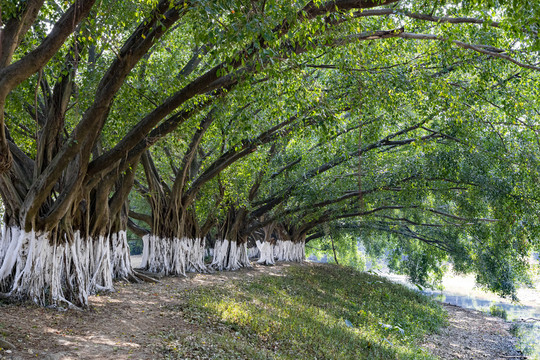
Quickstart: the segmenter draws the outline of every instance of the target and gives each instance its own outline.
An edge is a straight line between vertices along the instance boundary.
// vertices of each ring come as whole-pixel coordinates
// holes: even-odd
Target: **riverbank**
[[[481,312],[462,308],[454,305],[444,304],[444,308],[448,313],[449,325],[443,328],[437,333],[429,335],[422,345],[432,354],[443,360],[458,359],[470,360],[485,359],[527,359],[521,352],[516,349],[518,340],[510,332],[512,324],[497,317],[489,316]]]
[[[173,359],[177,358],[224,359],[269,359],[315,358],[341,359],[364,358],[433,359],[435,355],[443,359],[518,359],[521,355],[512,347],[515,341],[508,333],[507,324],[499,319],[446,306],[449,327],[441,327],[443,311],[440,306],[413,292],[375,276],[359,273],[347,268],[307,263],[302,265],[282,264],[273,267],[259,266],[235,272],[223,272],[211,274],[191,274],[186,278],[163,278],[159,284],[117,284],[117,292],[106,296],[91,296],[91,309],[85,312],[71,311],[62,312],[30,306],[0,304],[0,335],[14,347],[0,351],[1,359]],[[494,343],[503,346],[496,351],[486,352]]]
[[[424,293],[444,303],[467,309],[480,311],[484,313],[490,313],[491,309],[497,309],[503,314],[513,329],[512,333],[520,338],[516,347],[526,353],[529,360],[540,360],[540,323],[532,319],[540,319],[540,277],[535,277],[532,288],[520,288],[517,292],[519,303],[512,302],[508,299],[503,299],[492,293],[487,292],[477,287],[473,275],[461,275],[449,273],[443,279],[444,290],[434,290],[424,289]],[[406,276],[387,273],[381,273],[385,277],[409,287],[416,290],[414,285],[408,282]]]

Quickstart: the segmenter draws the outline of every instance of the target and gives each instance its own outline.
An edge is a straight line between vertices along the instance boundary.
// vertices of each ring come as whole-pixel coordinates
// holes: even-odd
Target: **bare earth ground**
[[[453,305],[445,304],[444,306],[449,315],[449,326],[441,330],[439,334],[430,335],[424,342],[424,347],[432,354],[444,359],[527,359],[515,347],[517,341],[509,332],[511,324],[500,318],[489,316],[480,312],[466,309]]]
[[[0,351],[0,359],[41,359],[45,360],[92,359],[157,359],[163,357],[164,337],[172,331],[188,333],[197,329],[195,325],[184,321],[182,307],[185,298],[180,295],[185,290],[199,286],[213,285],[237,279],[248,282],[263,274],[282,276],[283,270],[290,266],[323,266],[307,263],[303,265],[280,264],[271,267],[255,265],[252,269],[245,269],[234,272],[222,272],[211,274],[189,274],[187,278],[170,277],[162,279],[160,284],[147,283],[131,284],[116,283],[116,293],[104,296],[91,296],[90,301],[90,310],[61,312],[27,305],[0,305],[0,336],[13,345],[13,349]],[[443,359],[518,359],[523,357],[513,348],[514,340],[508,332],[509,325],[502,320],[452,306],[445,306],[449,313],[450,326],[427,338],[424,345],[429,351]]]

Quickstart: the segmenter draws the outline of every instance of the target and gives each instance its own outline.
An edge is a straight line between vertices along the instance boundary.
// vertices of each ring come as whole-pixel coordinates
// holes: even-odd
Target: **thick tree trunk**
[[[230,241],[225,239],[216,241],[213,260],[211,264],[212,269],[221,271],[224,270],[237,270],[243,267],[251,267],[248,254],[247,243],[245,242],[239,243],[236,241]]]
[[[135,278],[131,263],[130,251],[127,239],[127,234],[126,230],[121,230],[121,231],[111,234],[110,237],[111,254],[112,258],[111,267],[112,275],[114,279],[120,279],[128,281]]]
[[[143,249],[141,269],[162,275],[186,275],[186,272],[206,272],[206,267],[204,263],[205,249],[205,240],[198,238],[194,239],[182,238],[164,238],[153,234],[143,236]]]
[[[204,262],[205,252],[205,239],[201,237],[197,220],[192,210],[183,208],[179,202],[178,195],[183,187],[178,179],[187,176],[188,169],[194,157],[193,151],[186,155],[180,170],[173,170],[178,177],[172,189],[162,180],[152,159],[150,152],[143,153],[142,161],[149,188],[149,194],[148,199],[152,210],[151,233],[143,237],[143,257],[141,267],[144,270],[165,275],[184,275],[188,272],[207,272]],[[201,136],[198,132],[195,137],[196,139]]]
[[[105,178],[100,185],[100,190],[86,193],[79,189],[74,197],[80,199],[56,226],[43,226],[39,228],[24,229],[19,220],[18,211],[10,206],[14,201],[7,203],[4,229],[0,238],[0,296],[20,300],[28,300],[42,306],[86,307],[88,303],[88,296],[97,292],[114,291],[113,279],[138,280],[132,270],[126,232],[127,219],[126,208],[121,206],[129,191],[131,178],[129,174],[123,178],[126,186],[119,186],[111,199],[109,197],[111,187]],[[12,183],[4,177],[4,184]],[[44,207],[44,212],[49,208]],[[15,169],[20,165],[16,164]]]
[[[229,205],[226,219],[218,230],[218,237],[220,240],[216,241],[214,248],[214,256],[211,264],[211,268],[217,270],[236,270],[243,267],[251,267],[248,254],[247,242],[248,238],[242,234],[243,227],[247,212],[244,208],[237,209],[235,205]]]
[[[267,265],[273,265],[275,264],[274,255],[274,247],[270,242],[266,241],[260,242],[262,241],[257,240],[257,247],[258,249],[260,254],[257,263]]]
[[[257,243],[256,246],[250,247],[248,247],[248,255],[249,259],[256,259],[260,258],[260,251]]]
[[[131,263],[130,250],[127,237],[129,202],[127,198],[133,183],[133,174],[129,173],[116,183],[117,190],[109,202],[109,211],[115,220],[109,226],[109,235],[111,251],[111,269],[113,278],[128,281],[133,281],[138,282],[140,280],[134,272]]]
[[[274,231],[275,224],[271,223],[262,228],[262,241],[258,240],[256,242],[257,247],[260,253],[259,259],[256,263],[267,265],[275,265],[274,251],[274,247],[272,239],[272,235]]]
[[[303,262],[305,259],[305,242],[301,241],[294,242],[290,240],[278,240],[274,248],[274,255],[277,261],[298,262]]]
[[[297,232],[294,227],[282,225],[278,227],[277,235],[281,238],[276,243],[274,247],[274,256],[277,261],[298,262],[303,262],[305,259],[305,234]]]
[[[27,232],[19,227],[12,226],[3,228],[0,243],[0,290],[2,297],[23,300],[30,300],[41,306],[51,305],[53,306],[84,307],[88,305],[88,295],[100,291],[113,291],[110,248],[108,238],[101,236],[95,239],[85,238],[77,230],[68,241],[66,233],[59,236],[55,233],[34,231]]]

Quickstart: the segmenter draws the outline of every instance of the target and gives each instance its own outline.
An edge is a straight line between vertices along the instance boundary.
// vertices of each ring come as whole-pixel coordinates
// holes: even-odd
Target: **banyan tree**
[[[211,212],[206,219],[200,220],[195,211],[195,204],[200,193],[208,183],[220,175],[223,171],[266,145],[277,141],[297,129],[314,123],[313,117],[307,118],[302,113],[274,121],[270,121],[269,128],[264,128],[253,136],[230,143],[217,142],[214,149],[203,149],[202,144],[204,136],[219,114],[214,107],[202,119],[193,134],[177,167],[169,149],[164,149],[170,161],[170,168],[161,175],[150,152],[143,154],[142,160],[146,185],[141,184],[137,186],[144,198],[148,201],[151,214],[141,214],[134,211],[130,212],[134,219],[143,220],[150,229],[146,229],[131,222],[132,229],[143,237],[143,260],[140,268],[146,271],[171,275],[185,275],[185,271],[205,271],[204,259],[206,242],[205,237],[213,227],[217,238],[212,244],[214,260],[210,266],[219,270],[227,269],[232,270],[248,266],[246,225],[244,220],[248,212],[242,208],[237,208],[228,203],[223,221],[217,220],[215,212]],[[218,208],[224,196],[218,190],[212,207]],[[167,178],[170,171],[173,175],[172,184],[168,185]],[[208,154],[215,154],[213,160]],[[251,194],[255,196],[255,186]]]
[[[128,176],[144,149],[162,135],[162,131],[149,138],[156,126],[169,127],[177,125],[205,105],[206,99],[188,105],[189,100],[204,94],[212,96],[214,91],[228,87],[247,72],[261,70],[252,64],[233,76],[234,72],[260,55],[260,50],[268,48],[272,39],[280,39],[299,23],[307,22],[331,12],[380,6],[374,2],[341,1],[338,8],[332,1],[326,4],[308,3],[304,6],[283,8],[290,14],[274,13],[272,22],[263,24],[266,37],[240,32],[246,38],[235,38],[233,46],[225,50],[216,38],[238,35],[236,31],[231,34],[216,31],[214,40],[200,35],[216,25],[208,22],[207,29],[195,35],[187,35],[193,41],[211,41],[197,46],[193,60],[186,63],[187,72],[178,71],[179,86],[141,110],[137,119],[123,135],[115,140],[100,155],[100,142],[105,132],[114,134],[112,115],[119,113],[112,103],[125,88],[124,83],[142,59],[147,60],[159,45],[158,41],[173,32],[187,34],[186,29],[201,29],[199,16],[218,9],[197,6],[188,2],[166,0],[125,9],[120,3],[107,9],[113,16],[109,17],[103,11],[104,4],[96,4],[91,0],[76,1],[52,9],[41,0],[31,0],[2,10],[0,70],[0,191],[5,208],[5,215],[0,257],[0,291],[4,296],[31,300],[39,304],[60,303],[77,306],[86,306],[88,294],[100,290],[112,290],[113,267],[110,240],[113,235],[123,239],[123,235],[111,233],[116,227],[101,219],[115,218],[122,208],[123,200],[109,193],[119,177]],[[15,103],[17,94],[23,94],[34,74],[38,74],[33,97],[28,95],[25,106],[31,110],[35,124],[30,147],[18,141],[11,133],[23,115]],[[104,31],[114,28],[122,29],[116,36],[112,49]],[[79,98],[81,78],[90,87],[83,100]],[[138,17],[139,25],[118,26],[135,23],[128,16]],[[202,67],[200,59],[206,55],[211,56]],[[117,190],[123,194],[130,189],[128,180],[125,188]],[[130,269],[116,271],[124,276]],[[125,244],[113,248],[127,250]],[[144,65],[138,73],[145,76]],[[34,34],[37,41],[27,42]],[[101,186],[101,178],[109,183]],[[215,51],[206,51],[206,44]],[[234,26],[245,27],[241,21]]]
[[[130,265],[126,236],[128,200],[139,162],[150,165],[143,155],[151,146],[183,124],[208,110],[218,98],[227,97],[239,83],[251,86],[288,71],[297,71],[299,80],[305,77],[305,69],[340,69],[360,73],[369,70],[369,62],[381,62],[373,47],[357,48],[359,43],[371,42],[391,44],[376,51],[395,56],[395,49],[429,54],[434,49],[414,49],[416,42],[433,43],[476,56],[462,63],[496,60],[529,71],[540,71],[525,51],[507,52],[516,33],[520,33],[520,47],[538,38],[532,23],[514,27],[481,18],[447,16],[454,6],[438,5],[427,14],[419,13],[416,2],[359,0],[273,2],[201,1],[170,1],[121,2],[82,0],[50,3],[42,0],[2,1],[0,24],[0,194],[5,210],[0,246],[0,296],[33,301],[38,304],[87,306],[89,293],[113,290],[113,278],[137,279]],[[155,219],[170,225],[152,235],[182,242],[186,236],[195,241],[191,247],[200,248],[196,226],[189,211],[199,189],[228,165],[263,142],[251,140],[222,153],[213,165],[201,169],[202,173],[185,188],[186,176],[181,176],[171,189],[171,201],[162,201],[170,194],[158,181],[152,185],[161,198],[155,205]],[[248,223],[273,209],[291,193],[286,189],[270,196],[250,216]],[[454,71],[456,66],[446,66],[428,77],[431,81]],[[359,58],[348,61],[342,48],[351,55],[362,52],[363,64],[357,69]],[[199,266],[198,260],[189,265],[174,264],[174,272],[182,272],[183,266]],[[513,22],[515,13],[526,14],[509,6],[507,15]],[[476,16],[476,6],[460,9]],[[458,39],[472,39],[487,43],[473,44]],[[410,33],[404,25],[427,33]],[[453,26],[460,30],[451,35],[445,32]],[[431,89],[440,97],[446,88]],[[339,65],[323,61],[343,60]],[[489,31],[502,36],[484,36]],[[428,58],[428,62],[439,64],[439,60]],[[376,97],[383,102],[388,93]],[[457,55],[450,52],[445,61]],[[230,228],[221,236],[230,236]],[[268,133],[268,139],[279,135]]]

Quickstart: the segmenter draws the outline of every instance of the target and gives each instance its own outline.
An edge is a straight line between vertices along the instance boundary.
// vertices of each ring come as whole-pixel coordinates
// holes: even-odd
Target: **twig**
[[[523,319],[520,321],[524,322],[531,321],[535,322],[539,322],[540,320],[540,319],[536,318],[526,318],[528,319]]]
[[[334,243],[333,237],[331,236],[330,236],[332,247],[334,258],[335,261],[338,266],[339,264],[335,248]]]

